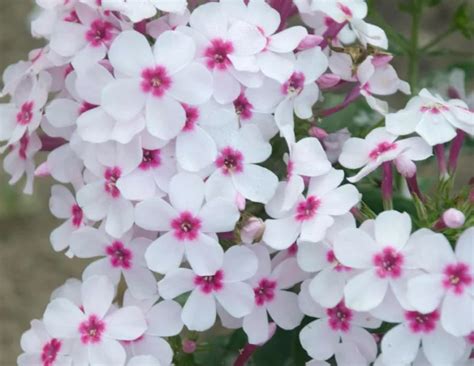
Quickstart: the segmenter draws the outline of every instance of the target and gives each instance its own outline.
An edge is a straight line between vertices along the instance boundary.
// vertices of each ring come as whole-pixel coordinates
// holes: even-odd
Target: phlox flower
[[[114,0],[101,0],[101,4],[103,8],[108,10],[119,11],[120,13],[126,15],[133,23],[155,16],[158,11],[174,13],[182,13],[186,10],[187,0]]]

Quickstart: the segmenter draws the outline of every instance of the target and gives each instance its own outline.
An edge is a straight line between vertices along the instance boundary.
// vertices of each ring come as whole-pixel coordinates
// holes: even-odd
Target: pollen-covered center
[[[33,109],[34,103],[33,101],[30,101],[23,103],[19,111],[16,116],[17,123],[24,126],[29,124],[32,120],[33,116]]]
[[[141,74],[142,79],[141,84],[142,91],[146,93],[150,93],[154,96],[159,97],[163,96],[164,94],[171,86],[172,81],[165,67],[161,66],[154,66],[156,67],[148,68],[144,69]]]
[[[385,247],[382,251],[374,255],[373,259],[373,263],[376,267],[376,273],[380,278],[384,278],[389,277],[394,279],[400,277],[402,273],[402,266],[404,262],[403,254],[397,252],[394,248],[390,247]]]
[[[206,59],[206,63],[209,69],[226,70],[231,64],[231,62],[227,55],[231,54],[234,50],[232,42],[224,40],[220,38],[215,39],[211,40],[211,44],[208,46],[204,52],[204,55]]]
[[[123,243],[119,241],[114,241],[112,244],[106,247],[106,252],[109,257],[111,265],[114,267],[119,267],[125,269],[131,268],[132,264],[132,259],[133,255],[131,251],[125,247]]]
[[[299,221],[306,221],[311,219],[316,215],[317,211],[320,206],[321,203],[319,199],[315,196],[310,195],[306,200],[299,202],[296,208],[296,220]]]
[[[217,292],[223,288],[223,280],[224,276],[223,272],[219,270],[214,275],[204,276],[195,276],[194,280],[194,284],[204,293],[208,294],[212,292]]]
[[[346,307],[344,302],[342,301],[334,307],[326,310],[328,317],[328,322],[331,328],[336,331],[339,330],[345,332],[349,331],[351,323],[353,316],[353,311]]]
[[[106,192],[111,196],[114,198],[116,198],[120,196],[120,192],[116,184],[118,180],[121,176],[121,172],[120,168],[116,167],[112,167],[114,168],[107,168],[104,175],[105,181],[104,187]]]
[[[414,333],[430,333],[436,328],[436,324],[440,317],[439,312],[435,310],[433,312],[425,314],[415,311],[409,311],[405,312],[405,317],[408,323],[410,330]]]
[[[201,220],[193,215],[189,212],[186,211],[181,213],[178,217],[172,220],[171,225],[174,230],[174,235],[180,240],[192,240],[196,239],[199,233],[201,226]]]
[[[447,266],[444,270],[443,286],[447,289],[452,291],[456,294],[461,294],[464,292],[465,288],[471,285],[473,280],[469,265],[461,262],[459,263],[451,264]]]
[[[238,173],[243,171],[243,162],[244,158],[241,152],[231,147],[226,147],[220,151],[220,153],[215,163],[217,167],[221,169],[222,173],[226,175],[233,173]]]
[[[378,144],[375,149],[372,150],[369,154],[369,156],[371,160],[375,160],[381,155],[392,150],[396,149],[397,145],[398,144],[384,141]]]
[[[55,338],[53,338],[43,346],[42,350],[41,355],[42,366],[53,366],[57,357],[57,355],[60,350],[62,345],[61,341]]]
[[[81,340],[83,344],[91,344],[100,343],[102,335],[105,330],[105,323],[96,316],[91,314],[88,319],[82,322],[79,326],[79,331],[81,336]]]
[[[261,306],[273,300],[275,296],[276,281],[264,278],[259,281],[258,286],[254,288],[254,292],[255,300],[256,305]]]
[[[87,41],[94,47],[101,45],[102,43],[106,43],[112,40],[114,27],[110,22],[99,19],[95,19],[91,24],[90,27],[85,36]]]
[[[291,76],[289,80],[282,85],[282,93],[286,95],[290,94],[292,95],[296,95],[300,94],[304,87],[305,77],[303,73],[301,72],[294,72]]]
[[[153,150],[143,149],[143,152],[142,161],[138,167],[142,170],[147,170],[159,167],[161,164],[161,150],[157,149]]]

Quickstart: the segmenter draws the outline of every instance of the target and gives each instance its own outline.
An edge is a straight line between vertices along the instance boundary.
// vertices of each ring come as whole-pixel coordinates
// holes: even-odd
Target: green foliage
[[[472,2],[470,6],[466,1],[457,8],[455,13],[453,17],[453,24],[456,30],[457,30],[467,38],[470,39],[474,36],[474,14],[472,7]]]

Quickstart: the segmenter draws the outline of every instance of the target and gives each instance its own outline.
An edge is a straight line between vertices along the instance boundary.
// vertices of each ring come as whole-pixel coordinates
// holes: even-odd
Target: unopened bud
[[[246,201],[244,196],[239,193],[238,192],[235,198],[235,202],[237,207],[238,208],[240,212],[241,211],[245,210],[246,205]]]
[[[447,228],[458,228],[460,227],[464,224],[465,220],[465,215],[460,211],[456,209],[452,208],[450,208],[443,213],[442,218],[443,221]]]
[[[190,354],[195,352],[197,347],[197,345],[195,341],[189,339],[185,339],[182,343],[182,351],[185,353]]]
[[[382,55],[377,55],[372,58],[372,64],[376,67],[384,66],[385,65],[389,63],[393,58],[393,56],[392,55],[388,55],[380,54]]]
[[[324,38],[321,36],[317,35],[309,34],[301,41],[297,47],[297,51],[301,51],[313,48],[317,46],[322,42]]]
[[[324,129],[314,126],[313,126],[309,129],[308,133],[309,135],[318,139],[321,140],[327,137],[328,135],[328,134]]]
[[[341,81],[341,77],[335,74],[330,73],[326,73],[319,77],[317,81],[318,86],[322,89],[327,89],[335,86]]]
[[[46,177],[50,175],[50,170],[47,164],[47,162],[43,162],[43,163],[39,165],[36,169],[34,173],[34,176],[39,177]]]
[[[404,177],[406,178],[410,178],[414,176],[415,175],[417,171],[416,164],[402,154],[403,155],[401,155],[395,159],[394,163],[396,167],[398,172]]]
[[[262,238],[265,227],[263,220],[259,218],[255,217],[250,217],[245,223],[240,231],[240,235],[241,241],[245,244],[251,244],[255,242],[259,242]]]

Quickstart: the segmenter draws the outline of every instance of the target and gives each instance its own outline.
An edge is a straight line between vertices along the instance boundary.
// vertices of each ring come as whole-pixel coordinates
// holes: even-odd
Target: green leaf
[[[473,13],[472,8],[470,8],[466,2],[457,8],[453,18],[453,23],[454,27],[462,33],[466,38],[470,39],[474,34],[474,17]]]

